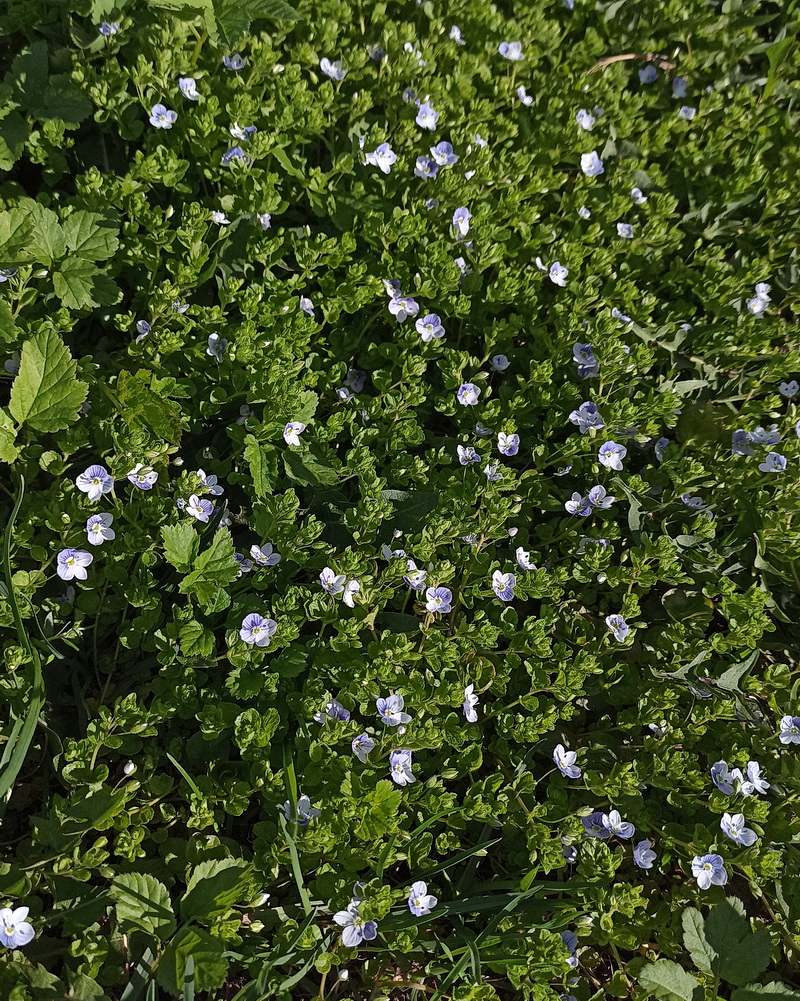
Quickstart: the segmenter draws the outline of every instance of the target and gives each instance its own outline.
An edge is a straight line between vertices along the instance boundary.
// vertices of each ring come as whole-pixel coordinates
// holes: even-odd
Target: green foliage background
[[[752,0],[584,3],[392,2],[130,2],[13,0],[0,15],[4,77],[0,92],[0,267],[20,270],[0,286],[0,349],[12,363],[0,386],[0,486],[8,561],[0,608],[5,667],[1,902],[29,905],[38,938],[0,963],[0,990],[13,1001],[158,998],[424,997],[479,1001],[502,997],[714,997],[735,983],[734,1001],[794,996],[800,932],[800,770],[795,749],[776,740],[780,716],[798,712],[798,404],[776,388],[797,375],[798,65],[795,5]],[[722,902],[733,934],[759,936],[746,976],[727,980],[698,930],[685,942],[681,914]],[[96,510],[113,512],[116,540],[94,550],[88,580],[68,595],[53,571],[59,549],[85,546],[83,523]],[[618,809],[657,850],[654,868],[637,869],[628,842],[583,840],[582,813]],[[402,548],[455,596],[452,614],[433,622],[402,581],[406,562],[381,557],[382,544]],[[388,314],[384,278],[443,318],[447,337],[427,344]],[[731,432],[778,425],[787,471],[763,474],[756,459],[731,455]],[[726,797],[710,783],[709,765],[723,758],[734,768],[756,759],[773,786],[766,797]],[[380,937],[358,950],[343,947],[330,914],[347,905],[356,884]],[[209,527],[181,514],[175,500],[205,492],[197,468],[226,486]],[[599,482],[618,500],[585,522],[565,514],[564,500]],[[94,506],[75,487],[75,476],[98,461],[116,476],[116,491]],[[378,729],[374,698],[399,691],[413,719],[405,734]],[[412,176],[415,158],[446,138],[461,159],[429,182]],[[731,883],[700,892],[690,872],[693,855],[722,853]],[[354,610],[323,594],[317,576],[326,565],[362,584]],[[268,649],[246,647],[237,636],[243,616],[256,610],[279,623]],[[233,553],[270,541],[283,556],[280,565],[238,577]],[[424,878],[441,902],[429,918],[412,918],[404,902],[412,880]],[[417,782],[402,789],[388,781],[388,750],[412,748]],[[759,840],[738,848],[718,828],[722,812],[744,812]],[[600,436],[578,434],[567,415],[591,398],[607,422]],[[259,128],[244,147],[249,163],[221,164],[234,122]],[[284,822],[280,806],[306,793],[322,815],[306,827]],[[498,482],[456,462],[457,443],[502,464]],[[602,369],[598,380],[577,378],[573,343],[592,342]],[[551,763],[557,742],[579,751],[582,779],[566,780]],[[596,452],[606,437],[628,445],[623,472],[602,469]],[[489,586],[493,570],[518,572],[517,598],[504,606]],[[435,133],[421,133],[406,86],[441,113]],[[140,461],[160,474],[152,492],[137,492],[124,477]],[[385,140],[399,157],[386,177],[362,158]],[[366,766],[353,759],[349,742],[365,729],[380,740]],[[369,373],[365,389],[348,402],[336,395],[352,367]],[[744,305],[763,280],[773,287],[766,316],[754,318]],[[481,694],[479,723],[466,724],[460,708],[467,683]],[[312,719],[334,697],[353,713],[350,724]],[[595,147],[606,165],[602,177],[584,177],[578,159]],[[147,124],[155,102],[179,112],[170,131]],[[520,433],[519,456],[497,457],[496,432]],[[454,392],[464,380],[481,385],[479,406],[460,407]],[[567,288],[556,288],[534,261],[567,265]],[[343,60],[348,76],[334,83],[318,70],[320,57]],[[616,612],[634,628],[619,646],[603,622]],[[522,40],[526,59],[508,63],[496,51],[500,41]],[[579,935],[580,966],[570,969],[560,931]],[[473,213],[467,242],[449,224],[458,206]],[[308,424],[298,449],[282,441],[287,420]],[[591,134],[575,125],[575,111],[603,107]],[[713,521],[680,502],[687,492],[713,505]],[[638,82],[647,53],[661,67],[655,84]],[[248,57],[241,72],[225,69],[221,57],[237,49]],[[229,341],[221,362],[205,351],[212,333]],[[195,77],[200,101],[182,98],[178,77]],[[517,570],[515,547],[529,551],[536,571]],[[671,96],[673,77],[688,79],[686,99]],[[107,40],[96,29],[104,18],[121,25]],[[488,361],[501,352],[512,362],[502,375]],[[635,225],[632,241],[617,236],[618,221]],[[563,858],[564,839],[578,847],[576,864]],[[676,114],[682,103],[698,108],[691,123]],[[661,463],[651,443],[671,439]]]

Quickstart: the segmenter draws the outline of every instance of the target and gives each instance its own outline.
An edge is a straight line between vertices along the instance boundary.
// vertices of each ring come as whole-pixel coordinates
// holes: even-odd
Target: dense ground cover
[[[444,999],[639,997],[757,1001],[800,996],[800,765],[798,506],[800,340],[797,336],[798,98],[794,6],[755,2],[435,3],[128,0],[13,2],[0,15],[4,72],[0,110],[0,472],[3,735],[0,992],[13,1001],[351,997]]]

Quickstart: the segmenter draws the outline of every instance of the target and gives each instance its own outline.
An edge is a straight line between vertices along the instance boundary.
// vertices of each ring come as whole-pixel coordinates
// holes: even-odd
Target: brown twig
[[[605,69],[607,66],[620,61],[637,60],[643,60],[655,63],[663,70],[670,70],[674,69],[674,64],[669,61],[666,57],[660,55],[649,53],[644,54],[630,53],[605,57],[598,62],[586,72],[591,73]]]

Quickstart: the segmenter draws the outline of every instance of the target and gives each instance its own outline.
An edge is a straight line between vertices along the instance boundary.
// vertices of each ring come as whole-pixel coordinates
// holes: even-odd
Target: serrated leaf
[[[221,528],[215,533],[211,546],[194,559],[194,569],[203,573],[206,579],[215,581],[220,584],[226,584],[236,579],[240,571],[240,567],[233,557],[234,551],[232,538],[228,528]]]
[[[713,972],[729,983],[739,986],[749,983],[759,976],[769,964],[771,953],[771,939],[766,928],[752,932],[741,901],[734,897],[729,897],[713,908],[706,919],[704,929],[706,940],[718,955]]]
[[[375,841],[382,838],[391,831],[396,828],[398,812],[402,798],[402,792],[389,780],[380,780],[375,787],[364,799],[361,812],[361,821],[353,829],[356,836],[366,841]]]
[[[0,409],[0,461],[8,463],[13,463],[19,455],[19,450],[14,443],[17,435],[17,429],[11,418],[5,410]]]
[[[291,6],[283,0],[249,0],[248,7],[254,17],[269,17],[278,20],[283,20],[296,21],[303,20],[303,16]]]
[[[29,214],[29,220],[31,224],[30,238],[25,247],[26,252],[30,259],[43,264],[50,265],[65,254],[65,244],[63,232],[56,213],[37,202],[30,200],[26,200],[24,205]]]
[[[641,969],[639,976],[639,983],[646,990],[661,1001],[702,1001],[704,993],[700,983],[692,976],[675,962],[668,960],[660,960]]]
[[[164,553],[167,560],[178,570],[185,571],[190,568],[196,556],[199,545],[199,537],[192,524],[181,523],[171,526],[163,526],[160,531],[164,545]]]
[[[243,36],[250,32],[251,18],[246,5],[239,0],[216,0],[213,7],[218,37],[229,48],[234,48]]]
[[[39,112],[38,117],[43,120],[60,120],[68,125],[77,126],[91,115],[93,107],[91,101],[79,90],[70,83],[68,75],[55,75],[50,77],[49,83],[44,93],[43,104]]]
[[[240,859],[209,860],[199,863],[193,870],[184,895],[180,903],[180,914],[183,921],[197,919],[205,921],[224,916],[236,902],[245,898],[248,888],[249,879],[253,869],[252,865]]]
[[[127,873],[116,876],[111,885],[111,896],[115,900],[117,916],[123,931],[140,930],[152,935],[162,941],[167,939],[175,930],[176,923],[167,888],[153,876],[140,873]]]
[[[713,964],[718,957],[716,952],[705,939],[703,915],[696,908],[687,908],[682,914],[682,923],[684,931],[683,941],[686,948],[689,952],[693,962],[697,968],[709,974],[713,974]]]
[[[194,964],[195,988],[199,991],[215,991],[224,983],[228,967],[228,960],[223,957],[223,947],[219,939],[215,938],[205,931],[193,926],[186,926],[181,928],[167,946],[159,962],[157,970],[157,981],[167,991],[175,997],[179,996],[183,990],[188,959],[192,957]]]
[[[800,992],[795,990],[782,983],[773,981],[766,984],[749,984],[743,987],[736,988],[731,995],[731,1001],[785,1001],[785,999],[800,999]]]
[[[249,434],[244,439],[245,446],[244,457],[249,466],[253,482],[254,494],[255,498],[263,498],[272,493],[277,482],[278,474],[277,449],[261,445],[253,435]]]
[[[113,256],[118,248],[117,229],[107,218],[96,213],[80,210],[71,214],[63,223],[63,231],[67,249],[84,260],[93,261],[105,260]]]
[[[394,511],[388,520],[392,525],[404,530],[410,529],[421,519],[432,512],[437,506],[439,497],[437,493],[429,491],[410,491],[390,489],[385,489],[381,491],[381,498],[389,501],[394,505]]]
[[[0,260],[4,266],[17,263],[21,250],[27,243],[31,227],[29,214],[19,207],[9,210],[0,212]],[[0,169],[8,169],[4,168],[0,164]]]
[[[117,286],[92,263],[76,256],[67,258],[61,262],[58,270],[53,273],[53,288],[65,307],[72,309],[83,309],[101,305],[110,305],[118,301],[122,294]]]
[[[117,385],[117,396],[122,418],[132,427],[143,426],[163,440],[175,445],[179,445],[182,431],[180,407],[175,403],[162,397],[154,391],[139,377],[124,370],[119,375]],[[144,373],[148,381],[151,373]]]
[[[214,634],[195,619],[182,626],[179,632],[179,641],[182,654],[186,657],[205,659],[212,655],[214,648]]]
[[[322,461],[309,451],[304,452],[292,450],[287,450],[284,454],[284,464],[288,476],[293,479],[303,484],[312,486],[327,485],[332,485],[338,482],[339,476],[336,470]]]
[[[12,386],[9,410],[16,422],[37,431],[48,433],[64,429],[77,420],[79,410],[87,395],[89,385],[76,379],[77,365],[58,334],[51,329],[43,329],[23,344],[19,371]]]
[[[29,135],[29,129],[26,121],[17,111],[10,109],[0,119],[0,170],[9,171],[19,158]],[[10,258],[4,257],[4,263],[10,263]]]

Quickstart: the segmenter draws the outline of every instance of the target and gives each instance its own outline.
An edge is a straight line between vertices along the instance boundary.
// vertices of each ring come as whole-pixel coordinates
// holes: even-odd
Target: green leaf
[[[703,916],[696,908],[687,908],[682,914],[682,921],[684,932],[683,940],[686,948],[689,952],[696,967],[704,972],[712,974],[714,969],[713,964],[718,958],[717,952],[710,946],[705,937]]]
[[[116,390],[121,416],[132,427],[144,427],[163,440],[176,445],[180,443],[182,431],[180,407],[175,402],[165,399],[148,387],[143,379],[139,377],[140,373],[134,375],[124,370],[119,374]],[[141,373],[148,381],[151,377],[151,373],[145,371]]]
[[[9,411],[18,424],[42,432],[52,432],[64,429],[77,420],[79,410],[88,392],[87,384],[76,379],[77,366],[57,332],[48,328],[40,331],[23,344],[19,371],[12,386]]]
[[[158,983],[168,992],[177,998],[181,994],[184,986],[188,959],[192,958],[194,963],[195,990],[200,991],[216,991],[224,983],[228,967],[228,960],[224,958],[222,941],[205,931],[193,926],[186,926],[181,928],[167,946],[158,964],[157,973]]]
[[[769,64],[767,79],[762,95],[762,100],[767,100],[773,92],[778,82],[780,69],[785,59],[796,40],[795,36],[792,34],[769,45],[765,50]]]
[[[428,514],[435,510],[438,503],[439,495],[433,492],[419,491],[409,491],[390,489],[385,489],[380,492],[382,498],[391,502],[394,507],[394,513],[387,519],[392,525],[407,531]]]
[[[49,82],[44,94],[43,105],[37,116],[42,120],[58,120],[72,126],[77,126],[91,115],[93,108],[91,101],[77,88],[70,83],[68,75],[55,75],[50,77]]]
[[[108,219],[98,214],[81,210],[71,214],[63,223],[63,231],[67,249],[84,260],[93,261],[105,260],[113,256],[118,249],[117,229]]]
[[[194,562],[199,546],[199,537],[193,525],[186,523],[180,523],[172,526],[163,526],[160,532],[164,543],[164,553],[167,560],[177,569],[186,572]]]
[[[30,239],[25,248],[28,255],[32,260],[50,265],[65,254],[65,244],[63,232],[55,212],[32,200],[25,200],[24,205],[28,211],[31,224],[31,232]]]
[[[339,476],[336,470],[319,459],[309,451],[303,451],[287,450],[284,454],[284,462],[287,474],[292,479],[309,486],[332,485],[338,482]]]
[[[29,133],[28,125],[24,119],[16,110],[8,109],[0,119],[0,170],[9,171],[20,157]],[[10,258],[3,256],[4,263],[10,263]]]
[[[19,450],[14,443],[17,435],[17,429],[11,418],[5,410],[0,409],[0,461],[8,463],[13,463],[19,454]]]
[[[739,986],[746,984],[758,977],[768,966],[771,954],[771,938],[766,928],[752,932],[741,901],[734,897],[729,897],[713,908],[706,919],[704,928],[706,941],[718,955],[713,972],[729,983]]]
[[[245,4],[238,0],[215,0],[213,9],[216,22],[216,32],[209,32],[212,38],[216,38],[230,48],[234,48],[240,40],[250,30],[251,18]]]
[[[121,298],[121,292],[114,282],[107,277],[92,263],[77,257],[71,257],[62,261],[58,270],[53,273],[53,288],[65,307],[72,309],[83,309],[100,305],[112,305]]]
[[[139,873],[128,873],[117,876],[111,883],[111,896],[115,900],[117,916],[123,931],[140,930],[162,941],[166,940],[175,930],[176,923],[167,888],[152,875]]]
[[[25,246],[28,241],[31,228],[31,222],[29,214],[21,208],[16,208],[0,212],[0,259],[4,266],[18,262],[21,249]],[[10,169],[2,167],[0,162],[0,169]]]
[[[252,865],[240,859],[229,858],[220,860],[209,860],[199,863],[193,870],[184,895],[180,903],[180,914],[183,921],[199,920],[207,921],[224,916],[237,901],[243,900],[247,897],[250,877],[253,870]]]
[[[203,573],[206,578],[221,584],[226,584],[236,579],[240,569],[233,556],[234,550],[231,534],[228,528],[220,528],[215,534],[211,546],[194,560],[194,569]]]
[[[179,641],[182,654],[186,657],[205,659],[211,656],[214,650],[214,634],[195,619],[182,626],[179,632]]]
[[[374,789],[365,797],[361,814],[361,822],[354,827],[355,835],[365,841],[375,841],[380,839],[397,827],[398,812],[403,798],[401,790],[395,787],[391,781],[385,780],[380,780]]]
[[[660,1001],[702,1001],[704,993],[700,983],[692,976],[675,962],[668,960],[661,960],[643,967],[639,975],[639,981],[641,986]]]
[[[779,982],[772,981],[766,984],[749,984],[743,987],[736,988],[731,995],[731,1001],[785,1001],[785,999],[800,999],[800,993],[784,984]]]
[[[280,723],[280,716],[276,708],[270,707],[263,714],[253,708],[247,709],[238,715],[234,723],[234,733],[236,743],[242,752],[252,746],[258,748],[268,747]]]
[[[249,0],[247,5],[253,17],[267,17],[279,20],[283,20],[296,21],[303,20],[303,16],[291,6],[283,0]]]
[[[248,463],[253,481],[254,496],[259,499],[270,495],[274,490],[278,477],[277,449],[262,445],[252,434],[248,434],[245,438],[244,458]]]

